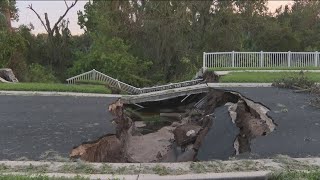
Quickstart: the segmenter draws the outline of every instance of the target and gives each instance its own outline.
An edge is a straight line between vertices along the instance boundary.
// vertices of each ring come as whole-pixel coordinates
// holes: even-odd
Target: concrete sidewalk
[[[105,94],[89,93],[85,93],[67,92],[55,92],[37,91],[0,91],[0,95],[9,95],[26,96],[66,96],[83,97],[120,97],[123,95],[117,94]]]
[[[60,177],[69,178],[75,178],[80,176],[80,177],[89,179],[94,180],[111,180],[115,179],[126,180],[251,180],[249,179],[256,180],[264,180],[268,178],[268,175],[272,172],[268,171],[258,171],[256,172],[242,172],[220,173],[213,173],[199,174],[195,174],[177,175],[163,176],[152,174],[125,175],[100,174],[81,175],[77,174],[61,173],[45,173],[40,175],[45,176],[46,176],[54,178]],[[37,177],[39,175],[35,174],[30,175],[30,173],[3,173],[6,175],[24,175],[33,177]]]
[[[279,156],[272,159],[247,159],[239,160],[217,161],[190,162],[176,163],[97,163],[75,162],[51,162],[29,161],[0,161],[0,167],[2,167],[2,174],[8,174],[31,175],[35,176],[40,175],[45,175],[51,177],[66,177],[70,178],[78,176],[91,179],[105,179],[148,180],[150,179],[155,180],[190,180],[225,179],[267,179],[274,172],[278,172],[285,171],[288,166],[291,170],[298,171],[312,169],[320,167],[320,158],[291,158],[287,156]]]

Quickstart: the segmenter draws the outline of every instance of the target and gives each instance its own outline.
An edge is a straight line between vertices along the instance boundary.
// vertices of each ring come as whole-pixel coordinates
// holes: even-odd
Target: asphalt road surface
[[[68,157],[69,153],[73,147],[79,145],[84,142],[94,140],[106,134],[114,133],[115,129],[111,122],[112,117],[107,110],[107,106],[116,98],[88,97],[60,97],[30,96],[8,96],[0,95],[0,160],[16,160],[22,158],[32,160],[46,159],[49,154],[55,154],[62,157]],[[258,102],[270,108],[268,114],[274,121],[277,125],[276,130],[268,135],[254,139],[251,143],[251,153],[247,155],[241,155],[240,157],[266,158],[281,154],[296,157],[320,156],[320,109],[310,106],[309,102],[312,96],[304,93],[295,93],[290,90],[274,88],[260,88],[222,88],[235,91],[254,101]],[[201,150],[198,154],[201,160],[220,159],[227,159],[234,152],[232,144],[238,131],[230,122],[230,118],[225,107],[216,109],[216,117],[220,119],[216,121],[206,137]]]
[[[22,159],[36,160],[45,159],[50,156],[63,157],[68,157],[70,151],[75,146],[79,145],[84,142],[94,140],[108,133],[114,133],[114,127],[111,122],[111,116],[106,107],[116,98],[88,97],[83,97],[57,96],[53,97],[43,96],[11,96],[0,95],[0,160],[17,160]]]
[[[292,157],[297,157],[320,156],[320,109],[314,107],[310,105],[310,100],[314,97],[306,93],[296,93],[291,90],[271,87],[267,88],[223,88],[235,91],[256,102],[258,102],[268,107],[271,110],[267,113],[277,125],[276,130],[268,135],[254,139],[251,143],[251,153],[248,155],[254,158],[269,158],[280,154],[284,155],[288,155]]]

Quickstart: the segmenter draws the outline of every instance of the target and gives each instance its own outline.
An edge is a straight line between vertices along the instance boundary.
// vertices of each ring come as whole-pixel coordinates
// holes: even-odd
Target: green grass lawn
[[[272,180],[319,180],[320,178],[320,171],[318,170],[316,171],[306,171],[302,172],[296,171],[290,171],[284,172],[277,174],[272,175],[269,179]]]
[[[100,93],[109,94],[112,92],[103,85],[71,85],[67,84],[49,83],[0,83],[0,90],[15,91],[46,91],[67,92],[71,92],[92,93]]]
[[[241,70],[320,70],[320,66],[318,67],[314,67],[314,66],[312,67],[289,67],[291,68],[287,67],[270,67],[258,68],[260,67],[256,68],[247,68],[237,67],[239,68],[225,67],[209,68],[209,70],[216,71],[224,71]]]
[[[75,84],[90,85],[106,85],[106,82],[101,81],[87,80],[78,80],[80,81],[76,81]]]
[[[225,75],[220,78],[220,82],[225,83],[271,83],[277,80],[281,79],[285,77],[290,77],[299,75],[299,72],[293,73],[295,72],[232,72],[226,75]],[[306,74],[305,72],[305,76],[311,80],[316,82],[320,82],[320,73],[311,72],[307,72]]]

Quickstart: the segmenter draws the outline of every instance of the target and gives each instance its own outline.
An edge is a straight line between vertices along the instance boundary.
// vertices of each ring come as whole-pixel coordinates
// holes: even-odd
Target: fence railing
[[[100,81],[104,82],[110,86],[111,86],[126,92],[130,94],[139,94],[152,92],[170,89],[188,86],[194,85],[198,84],[202,82],[202,79],[198,79],[187,81],[176,83],[171,83],[169,84],[150,87],[140,88],[135,87],[113,78],[98,71],[94,69],[92,70],[73,77],[69,78],[66,80],[68,84],[75,84],[76,82],[87,81]]]
[[[213,52],[209,53],[203,52],[203,69],[209,68],[226,67],[239,67],[252,68],[265,67],[269,68],[276,67],[319,67],[320,54],[318,51],[314,52],[266,52],[260,51],[262,52],[237,52],[234,51],[230,52]]]
[[[76,82],[83,81],[100,81],[105,82],[110,86],[114,87],[131,94],[140,94],[141,92],[140,88],[137,88],[131,85],[127,84],[123,82],[113,78],[98,71],[94,69],[93,70],[86,72],[76,76],[70,78],[66,80],[68,83],[69,84],[75,84]]]

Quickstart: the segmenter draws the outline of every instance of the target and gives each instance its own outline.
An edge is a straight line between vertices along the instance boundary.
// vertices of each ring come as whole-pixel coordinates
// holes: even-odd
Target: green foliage
[[[154,172],[155,173],[162,176],[170,174],[169,173],[169,171],[167,167],[161,165],[157,165],[152,168],[152,169]]]
[[[106,39],[95,37],[93,39],[97,39],[93,45],[88,53],[84,53],[80,52],[78,55],[79,59],[75,62],[73,67],[70,70],[70,74],[75,75],[89,70],[96,69],[101,72],[130,84],[137,86],[142,86],[146,84],[147,80],[139,77],[147,68],[150,62],[145,62],[141,61],[129,53],[128,52],[129,46],[125,44],[123,40],[119,38]]]
[[[16,0],[1,0],[0,3],[0,13],[6,13],[4,12],[8,9],[10,13],[10,18],[13,20],[18,20],[19,16],[18,12],[18,8],[16,6]]]
[[[19,35],[21,34],[15,33],[11,33],[5,30],[4,31],[0,31],[0,67],[6,67],[8,64],[10,60],[10,59],[15,52],[23,52],[25,49],[25,42],[22,36]]]
[[[55,76],[53,74],[49,69],[47,69],[39,64],[31,64],[29,67],[29,81],[32,82],[43,82],[50,83],[57,82],[57,80]]]
[[[202,60],[202,52],[219,51],[315,51],[320,49],[320,1],[294,1],[292,8],[280,6],[274,14],[268,13],[267,0],[249,1],[232,0],[228,1],[217,0],[191,1],[90,1],[85,5],[84,10],[78,12],[78,23],[86,33],[80,36],[72,36],[68,26],[68,21],[63,20],[54,32],[35,35],[31,33],[33,26],[23,25],[13,32],[8,31],[6,21],[8,17],[12,20],[18,20],[18,15],[15,0],[1,0],[0,5],[0,67],[11,67],[21,81],[44,82],[63,81],[69,77],[90,70],[95,69],[127,83],[140,87],[179,81],[191,79],[201,66]],[[237,78],[231,75],[221,79],[227,82],[234,81],[244,81],[245,76],[241,75]],[[248,78],[250,82],[258,80]],[[261,81],[270,81],[270,77]]]
[[[0,12],[0,31],[2,31],[6,29],[7,29],[7,27],[6,18],[4,14]]]

